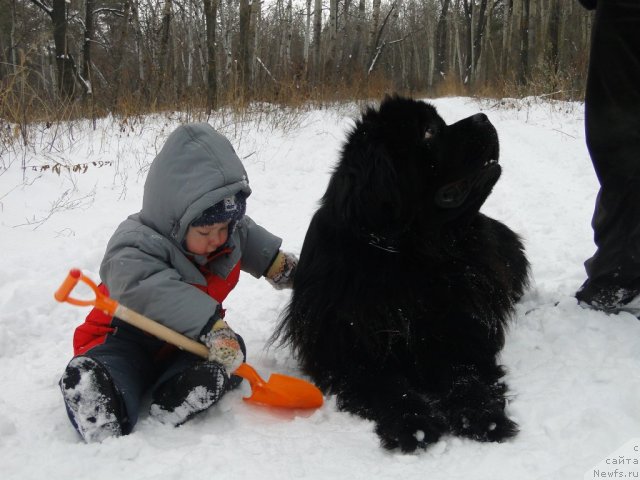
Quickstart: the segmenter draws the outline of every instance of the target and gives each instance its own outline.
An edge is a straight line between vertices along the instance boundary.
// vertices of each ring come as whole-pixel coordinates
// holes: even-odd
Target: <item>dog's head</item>
[[[484,114],[475,115],[448,126],[431,104],[395,96],[386,98],[378,109],[370,108],[364,112],[349,135],[323,201],[333,211],[335,219],[360,230],[386,237],[398,237],[405,231],[444,227],[471,217],[477,213],[500,176],[498,136],[496,130]]]

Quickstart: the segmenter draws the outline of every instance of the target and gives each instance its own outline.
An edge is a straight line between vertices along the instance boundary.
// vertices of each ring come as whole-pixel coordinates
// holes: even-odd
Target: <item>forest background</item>
[[[454,94],[502,98],[536,95],[569,100],[582,98],[587,67],[591,23],[590,14],[574,0],[132,0],[0,0],[0,133],[0,140],[5,144],[18,137],[27,142],[26,134],[15,134],[28,123],[100,117],[110,114],[123,117],[167,110],[210,112],[222,108],[240,109],[263,102],[294,107],[323,104],[337,101],[378,98],[388,91],[430,97]]]

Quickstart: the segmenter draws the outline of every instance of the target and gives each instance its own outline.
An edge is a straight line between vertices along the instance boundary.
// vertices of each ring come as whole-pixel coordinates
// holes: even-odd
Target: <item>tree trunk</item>
[[[342,21],[340,29],[340,34],[338,39],[337,61],[337,68],[343,80],[345,77],[345,73],[351,70],[347,66],[350,62],[348,57],[350,54],[348,49],[349,37],[352,30],[353,21],[350,13],[351,1],[353,0],[343,0],[342,17]]]
[[[183,14],[183,21],[186,27],[186,49],[180,49],[182,55],[185,72],[187,89],[191,89],[193,82],[193,59],[194,55],[193,34],[192,30],[195,22],[193,22]],[[183,58],[186,53],[186,60]]]
[[[548,57],[548,62],[554,75],[558,74],[560,67],[560,29],[561,17],[560,0],[551,0],[549,16],[549,32],[548,36],[549,40]]]
[[[504,7],[502,37],[502,41],[500,57],[500,71],[503,76],[506,75],[510,64],[508,52],[510,51],[510,46],[513,45],[512,37],[513,27],[512,29],[513,6],[513,0],[508,0],[507,4]]]
[[[222,38],[222,46],[225,60],[224,65],[223,80],[228,82],[231,75],[233,62],[232,39],[232,16],[234,11],[232,7],[232,0],[226,0],[226,4],[222,3],[220,6],[219,12],[221,27],[223,33]]]
[[[120,98],[123,72],[122,71],[123,63],[124,65],[126,44],[128,37],[128,27],[131,8],[131,0],[125,0],[123,6],[123,16],[121,22],[119,39],[115,46],[114,63],[114,76],[115,80],[112,104],[114,109],[117,108]]]
[[[250,89],[253,93],[255,89],[256,83],[256,65],[258,57],[260,37],[259,36],[261,16],[261,12],[262,0],[253,0],[251,6],[250,22],[249,27],[250,48],[249,52],[250,68]]]
[[[17,70],[16,42],[15,38],[16,18],[16,0],[12,0],[11,9],[11,22],[10,37],[9,42],[10,60],[12,65],[11,69],[11,73],[15,74]]]
[[[521,85],[526,85],[529,77],[529,33],[530,11],[530,0],[522,0],[523,8],[521,14],[521,19],[520,30],[521,34],[520,51],[519,74],[519,81]]]
[[[137,5],[134,3],[131,7],[131,12],[135,33],[135,50],[138,75],[136,89],[137,90],[142,92],[145,98],[149,98],[149,87],[146,81],[145,64],[146,64],[144,52],[142,28],[140,24],[139,14]]]
[[[251,59],[249,58],[250,44],[250,35],[251,7],[250,0],[240,0],[239,9],[239,39],[238,56],[240,79],[240,83],[245,91],[248,91],[250,82],[250,77]]]
[[[87,86],[85,93],[85,100],[88,97],[93,95],[93,87],[91,71],[91,49],[95,34],[93,18],[94,14],[93,12],[94,8],[95,0],[85,0],[85,28],[83,48],[83,65],[82,74]]]
[[[66,0],[53,0],[52,9],[53,32],[56,62],[58,74],[57,78],[59,91],[64,99],[71,99],[74,95],[75,85],[74,74],[75,66],[73,60],[68,50],[67,37],[67,17]]]
[[[255,55],[258,15],[260,4],[260,0],[240,0],[239,5],[239,33],[238,56],[240,83],[245,94],[251,96],[253,92],[253,71]]]
[[[450,0],[441,0],[441,5],[440,16],[439,14],[436,30],[436,66],[438,79],[445,79],[447,72],[447,17],[450,4]]]
[[[216,55],[215,41],[216,27],[216,15],[218,4],[218,0],[203,0],[206,26],[207,66],[207,113],[210,113],[217,108],[217,78]]]
[[[365,0],[359,0],[358,8],[358,12],[355,25],[355,37],[353,41],[353,45],[351,59],[353,65],[362,66],[363,62],[363,49],[364,49],[366,40],[364,35],[366,20],[366,8]],[[350,69],[351,72],[356,69]]]
[[[336,75],[336,69],[337,37],[338,0],[329,0],[330,7],[329,22],[328,28],[329,32],[329,45],[327,57],[325,63],[325,78],[332,80],[337,77]]]
[[[385,36],[385,29],[388,30],[396,23],[404,0],[395,0],[391,6],[389,12],[380,26],[372,41],[373,49],[368,68],[367,75],[370,75],[373,71],[386,45]]]
[[[314,22],[313,41],[313,83],[315,84],[319,83],[321,76],[320,66],[321,60],[321,42],[322,20],[322,0],[315,0],[314,9],[314,17],[313,24]]]
[[[311,6],[312,0],[306,0],[306,18],[304,36],[303,57],[304,67],[304,71],[305,75],[308,75],[309,63],[309,56],[311,40]]]
[[[367,56],[369,60],[375,56],[375,51],[377,47],[377,37],[379,29],[380,15],[381,4],[381,0],[373,0],[372,9],[372,18],[369,31],[367,49]],[[369,68],[368,64],[364,67]]]
[[[282,32],[282,36],[280,53],[280,57],[282,61],[282,72],[284,77],[288,76],[291,70],[291,46],[293,31],[292,2],[292,0],[288,0],[284,10]]]
[[[463,78],[463,82],[466,86],[470,83],[472,75],[473,61],[473,13],[475,0],[463,0],[463,18],[465,29],[465,58]]]
[[[481,0],[480,7],[477,19],[477,29],[476,27],[473,43],[473,50],[472,48],[473,55],[472,76],[472,80],[475,81],[478,64],[482,53],[482,42],[486,25],[486,16],[487,0]]]
[[[173,0],[165,0],[162,16],[161,25],[160,50],[157,95],[161,95],[162,90],[165,82],[165,78],[171,78],[172,76],[169,70],[170,59],[169,57],[170,51],[169,47],[171,27],[172,17],[172,4]]]

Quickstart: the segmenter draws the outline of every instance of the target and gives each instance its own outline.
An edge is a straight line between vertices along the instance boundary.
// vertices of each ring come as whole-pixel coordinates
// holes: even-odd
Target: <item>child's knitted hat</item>
[[[201,215],[191,222],[191,226],[203,226],[230,221],[229,228],[229,233],[232,233],[236,223],[244,216],[246,209],[246,194],[241,191],[232,196],[228,197],[203,211]]]

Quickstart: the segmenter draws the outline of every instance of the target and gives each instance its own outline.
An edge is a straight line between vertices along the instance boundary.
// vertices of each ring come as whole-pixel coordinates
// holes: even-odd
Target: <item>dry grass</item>
[[[332,107],[345,102],[362,104],[379,99],[390,93],[400,93],[421,97],[458,96],[462,95],[492,98],[518,98],[532,96],[544,96],[552,99],[571,100],[582,98],[584,76],[574,72],[553,75],[545,71],[535,71],[525,87],[512,78],[493,78],[490,84],[470,86],[455,80],[454,76],[430,89],[404,91],[381,74],[366,75],[353,73],[343,79],[315,84],[305,80],[277,81],[273,79],[263,82],[252,93],[240,88],[227,88],[217,95],[218,109],[212,114],[228,123],[252,121],[286,130],[295,126],[303,113],[313,109]],[[95,130],[97,120],[109,116],[124,126],[144,121],[146,115],[178,115],[181,121],[208,121],[211,117],[206,107],[206,92],[196,88],[179,93],[164,91],[156,96],[134,92],[119,95],[117,101],[110,100],[108,91],[100,92],[101,96],[62,101],[57,95],[32,86],[43,84],[22,56],[19,68],[0,80],[0,155],[20,143],[26,147],[31,143],[32,125],[37,124],[39,129],[53,127],[59,123],[90,119]]]

